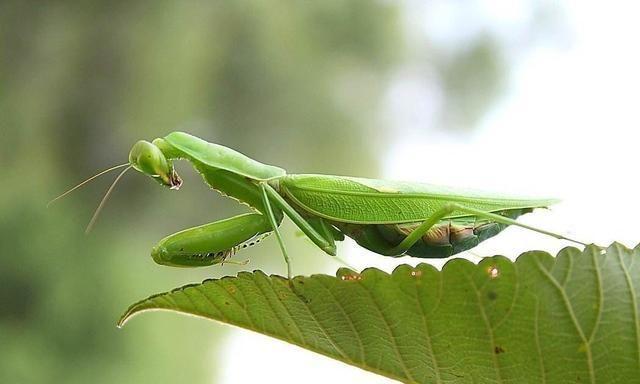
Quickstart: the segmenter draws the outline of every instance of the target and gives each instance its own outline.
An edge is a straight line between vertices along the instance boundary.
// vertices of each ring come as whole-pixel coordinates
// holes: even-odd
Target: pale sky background
[[[388,91],[382,118],[395,134],[384,156],[383,178],[478,188],[517,194],[560,197],[564,201],[548,211],[540,210],[523,218],[524,222],[606,246],[615,239],[630,247],[639,239],[640,204],[636,201],[638,182],[637,170],[640,121],[638,103],[640,76],[638,4],[628,1],[596,2],[570,1],[549,3],[550,9],[563,19],[563,29],[537,42],[528,51],[518,50],[518,39],[524,32],[520,28],[536,7],[532,1],[456,2],[435,1],[426,6],[417,0],[406,3],[407,34],[410,44],[418,44],[427,36],[442,46],[462,42],[481,31],[489,30],[499,35],[512,69],[507,91],[485,116],[476,131],[456,133],[440,130],[434,124],[439,102],[438,95],[410,65],[400,68]],[[212,359],[222,359],[223,374],[212,377],[212,381],[225,383],[258,382],[300,383],[303,376],[305,383],[347,382],[386,383],[391,381],[256,333],[237,329],[226,340],[226,350],[212,352]],[[502,235],[481,244],[473,252],[480,255],[502,254],[512,259],[525,250],[541,249],[554,253],[569,244],[518,228],[509,228]],[[346,242],[339,251],[353,267],[375,266],[388,271],[401,262],[415,264],[426,260],[407,258],[399,260],[378,256]],[[477,262],[478,256],[462,255]],[[446,260],[432,262],[440,267]]]

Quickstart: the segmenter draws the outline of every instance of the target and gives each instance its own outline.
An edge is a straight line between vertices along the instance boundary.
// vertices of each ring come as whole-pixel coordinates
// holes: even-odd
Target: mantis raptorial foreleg
[[[152,250],[152,257],[159,264],[185,267],[206,266],[225,262],[232,255],[240,249],[248,247],[258,243],[264,237],[272,231],[272,225],[264,215],[257,213],[249,213],[183,230],[168,236],[161,240]]]
[[[476,217],[491,220],[498,223],[509,225],[514,225],[557,238],[558,239],[567,240],[581,245],[586,246],[587,244],[571,238],[552,232],[541,229],[521,223],[517,221],[497,214],[463,206],[456,203],[449,203],[438,210],[413,231],[399,244],[390,250],[388,255],[402,255],[410,248],[436,224],[441,220],[455,211],[467,213]]]

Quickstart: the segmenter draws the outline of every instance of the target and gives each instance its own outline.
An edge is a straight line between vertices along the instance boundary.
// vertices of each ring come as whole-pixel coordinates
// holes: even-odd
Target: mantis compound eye
[[[162,151],[156,145],[140,139],[132,148],[129,155],[129,162],[133,168],[146,175],[150,176],[161,184],[172,189],[179,189],[182,183],[181,179],[175,171],[172,163],[168,161]]]

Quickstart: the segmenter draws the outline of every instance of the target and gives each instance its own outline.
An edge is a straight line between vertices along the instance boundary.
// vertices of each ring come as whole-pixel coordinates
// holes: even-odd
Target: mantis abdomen
[[[483,220],[473,217],[462,217],[458,218],[442,220],[435,225],[405,252],[410,256],[424,258],[444,258],[473,248],[483,241],[496,235],[505,229],[508,225],[487,220]],[[352,224],[335,222],[331,223],[341,230],[346,235],[352,238],[361,246],[377,253],[391,255],[396,246],[418,227],[423,222],[416,222],[397,224]],[[498,213],[502,216],[514,219],[523,214],[531,212],[532,208],[522,208],[502,211]]]

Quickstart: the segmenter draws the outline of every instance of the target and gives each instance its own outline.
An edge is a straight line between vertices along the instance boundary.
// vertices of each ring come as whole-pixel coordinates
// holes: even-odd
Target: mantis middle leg
[[[336,256],[336,250],[335,241],[337,236],[327,222],[320,218],[315,219],[310,221],[305,219],[274,189],[270,185],[263,183],[263,191],[302,231],[320,248],[325,252],[332,256]],[[341,235],[338,240],[344,239]]]
[[[312,223],[306,220],[292,207],[269,185],[265,183],[260,183],[260,187],[262,192],[264,205],[266,209],[266,214],[272,223],[273,230],[276,234],[279,243],[287,266],[287,273],[290,282],[292,276],[290,259],[280,232],[273,216],[273,210],[271,205],[271,201],[293,221],[317,246],[330,255],[335,256],[336,252],[335,239],[333,234],[327,223],[323,221],[317,221]]]

